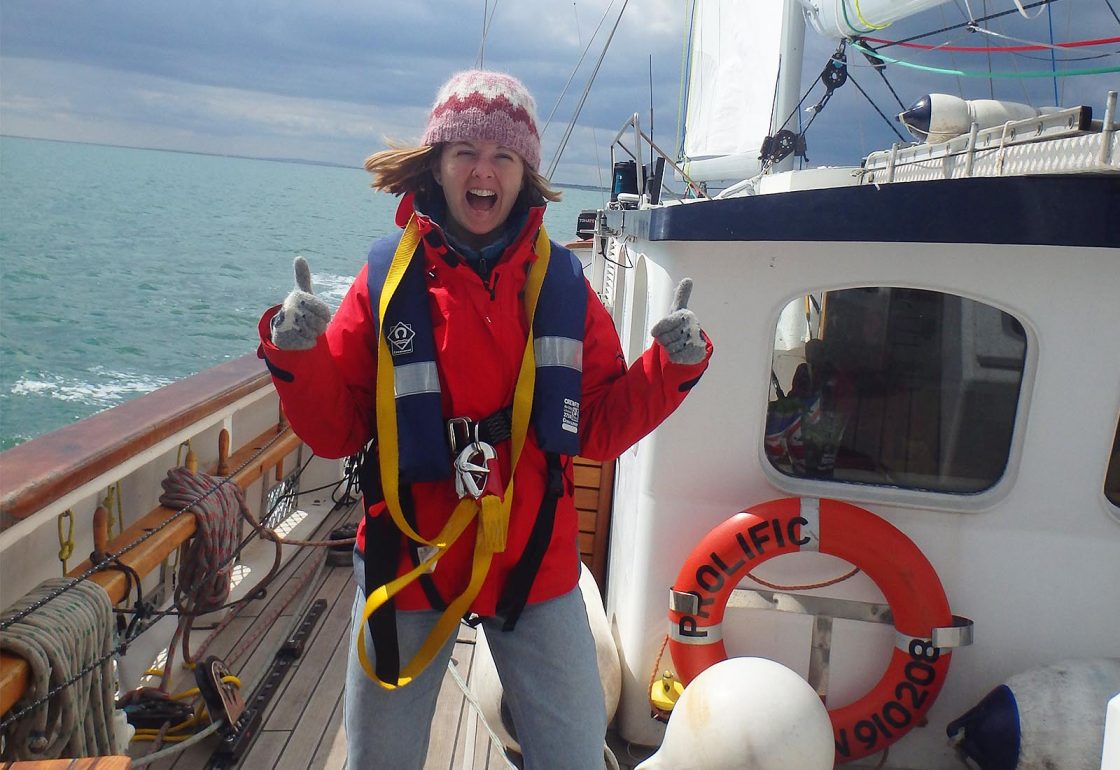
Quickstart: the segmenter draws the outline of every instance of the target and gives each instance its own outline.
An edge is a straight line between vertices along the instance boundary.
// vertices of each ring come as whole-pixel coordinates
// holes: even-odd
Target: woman
[[[404,233],[377,242],[335,315],[312,294],[308,266],[296,258],[297,288],[260,320],[261,348],[291,426],[318,455],[348,457],[376,438],[363,484],[367,512],[359,527],[355,556],[357,583],[345,704],[350,768],[422,768],[438,691],[462,616],[484,625],[528,768],[601,768],[606,720],[593,643],[577,582],[580,569],[577,516],[572,496],[572,455],[610,461],[659,424],[678,406],[706,368],[712,347],[682,297],[671,314],[653,329],[657,342],[627,369],[613,324],[570,252],[548,241],[541,224],[546,201],[560,198],[539,173],[540,145],[533,99],[520,81],[499,72],[471,71],[455,74],[438,92],[420,147],[379,152],[365,161],[375,188],[403,196],[396,218]]]

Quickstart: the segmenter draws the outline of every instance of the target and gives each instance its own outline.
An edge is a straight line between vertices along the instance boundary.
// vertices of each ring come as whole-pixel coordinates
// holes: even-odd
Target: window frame
[[[777,488],[791,495],[806,497],[829,497],[858,503],[879,504],[956,513],[976,513],[991,509],[1008,496],[1016,481],[1021,463],[1024,441],[1037,372],[1039,351],[1039,335],[1030,319],[1022,310],[994,301],[991,297],[948,290],[943,287],[901,283],[871,285],[861,283],[815,286],[787,296],[772,307],[767,331],[770,353],[765,376],[768,383],[774,354],[773,344],[779,319],[784,309],[792,302],[801,300],[808,294],[865,288],[921,290],[957,297],[979,303],[1011,315],[1024,330],[1026,348],[1019,393],[1004,472],[991,486],[978,492],[964,493],[895,487],[877,484],[791,476],[774,467],[765,450],[766,417],[769,407],[770,386],[764,388],[760,407],[762,417],[756,443],[756,452],[765,477]],[[1120,520],[1120,509],[1115,514]]]

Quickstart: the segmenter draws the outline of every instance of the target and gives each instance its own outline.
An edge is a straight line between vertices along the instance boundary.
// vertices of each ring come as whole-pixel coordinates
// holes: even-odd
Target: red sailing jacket
[[[521,295],[544,209],[532,208],[526,224],[491,271],[488,282],[453,252],[451,262],[435,253],[427,238],[423,241],[444,417],[484,418],[511,404],[528,332]],[[286,417],[297,434],[319,456],[338,459],[359,451],[374,435],[376,343],[367,284],[367,267],[362,268],[316,346],[309,350],[282,351],[271,343],[270,322],[280,306],[268,309],[259,322],[260,356],[268,360]],[[589,284],[584,338],[580,427],[581,457],[611,461],[661,423],[679,404],[707,367],[707,359],[694,365],[672,364],[663,348],[655,343],[627,369],[613,322]],[[488,575],[470,610],[480,615],[493,615],[507,576],[525,547],[547,483],[546,459],[530,429],[517,470],[506,551],[495,555]],[[564,458],[566,493],[558,500],[552,537],[528,598],[529,604],[561,596],[575,587],[579,577],[578,519],[572,495],[571,459]],[[417,532],[430,539],[439,532],[458,502],[453,479],[415,484],[412,488]],[[469,581],[475,535],[474,522],[438,562],[432,577],[441,595],[449,599],[462,593]],[[398,610],[425,609],[430,605],[417,582],[396,595]],[[396,224],[403,227],[414,210],[411,194],[401,201]],[[439,225],[417,211],[421,237],[434,230],[443,241]],[[502,469],[510,467],[510,441],[496,446]],[[403,542],[398,575],[411,565]],[[364,521],[358,531],[359,548],[364,552]],[[385,513],[382,502],[369,511],[374,515]]]

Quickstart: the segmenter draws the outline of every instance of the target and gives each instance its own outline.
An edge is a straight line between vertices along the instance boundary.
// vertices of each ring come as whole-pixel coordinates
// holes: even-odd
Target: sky
[[[308,160],[354,166],[390,141],[409,142],[418,139],[437,88],[454,71],[481,64],[519,76],[536,96],[541,123],[556,111],[543,136],[542,168],[551,165],[624,0],[407,0],[398,3],[369,0],[0,0],[0,134],[223,154]],[[652,102],[655,141],[671,152],[676,146],[683,48],[690,4],[687,0],[629,0],[552,180],[558,183],[609,185],[609,144],[629,115],[639,113],[647,127]],[[1013,12],[983,26],[1024,40],[1060,42],[1120,36],[1119,0],[1055,0],[1050,6],[1019,13],[1013,0],[956,0],[879,33],[892,40],[1005,10]],[[834,95],[807,137],[811,165],[850,163],[899,139],[857,88],[847,84]],[[887,78],[907,106],[928,91],[1053,105],[1055,81],[1049,78],[983,80],[927,74],[888,64]],[[1023,72],[1050,69],[1049,52],[993,55],[937,54],[893,46],[896,58],[974,70]],[[1089,103],[1100,117],[1106,89],[1120,87],[1120,74],[1110,73],[1056,81],[1063,101]],[[881,77],[854,56],[851,78],[888,117],[901,111]],[[1103,57],[1059,63],[1058,67],[1104,67],[1120,65],[1120,43],[1060,51],[1058,58]],[[803,85],[807,91],[837,42],[807,33]],[[1013,41],[956,29],[920,42],[962,45],[1010,45]],[[818,84],[807,105],[824,93]],[[483,46],[483,18],[491,18]]]

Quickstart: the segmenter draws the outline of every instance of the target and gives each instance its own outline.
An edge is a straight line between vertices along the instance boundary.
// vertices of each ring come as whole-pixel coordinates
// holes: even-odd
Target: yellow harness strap
[[[524,304],[529,329],[514,396],[511,435],[511,470],[503,496],[485,495],[479,500],[464,498],[458,503],[444,527],[433,540],[424,539],[405,520],[399,497],[399,462],[393,362],[382,330],[389,301],[398,287],[419,242],[419,229],[413,216],[407,224],[390,266],[378,303],[378,344],[375,410],[382,486],[388,511],[399,530],[412,540],[436,548],[435,552],[412,570],[371,592],[366,601],[356,642],[359,660],[368,677],[388,690],[407,685],[426,668],[449,637],[456,631],[459,621],[481,589],[494,554],[505,551],[516,469],[525,442],[532,408],[536,369],[532,326],[551,251],[547,233],[542,225],[534,246],[536,257],[526,281]],[[431,569],[463,533],[477,513],[479,519],[470,579],[465,591],[450,603],[413,659],[400,669],[398,682],[385,682],[377,676],[366,652],[365,631],[369,617],[400,591]]]

